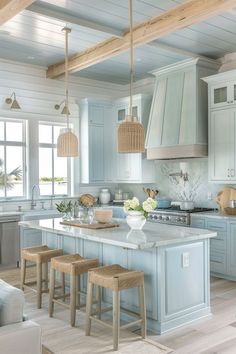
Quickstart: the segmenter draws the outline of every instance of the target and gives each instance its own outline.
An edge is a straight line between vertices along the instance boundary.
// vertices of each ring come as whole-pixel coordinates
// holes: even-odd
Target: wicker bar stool
[[[119,338],[120,329],[129,327],[135,324],[141,323],[141,334],[144,339],[146,336],[146,311],[145,302],[144,279],[144,273],[140,271],[131,271],[122,267],[118,264],[107,266],[91,269],[88,273],[87,304],[86,307],[86,335],[90,336],[91,324],[91,319],[106,326],[113,329],[113,346],[114,350],[118,350]],[[120,291],[125,289],[136,288],[136,286],[139,290],[140,315],[124,309],[122,310],[132,315],[137,316],[138,320],[129,323],[122,326],[120,326]],[[92,307],[93,287],[94,285],[100,288],[108,288],[112,290],[113,294],[113,304],[112,308],[100,310],[100,315],[97,319],[92,312]],[[113,326],[101,320],[101,313],[109,311],[113,309]]]
[[[59,256],[63,254],[63,249],[50,249],[45,244],[41,246],[37,246],[33,247],[25,248],[21,250],[21,289],[24,290],[25,286],[35,290],[32,285],[36,284],[37,300],[37,307],[41,309],[42,303],[42,294],[48,292],[48,264],[53,257]],[[26,284],[26,271],[27,261],[35,263],[36,267],[36,281],[28,282]],[[64,287],[64,282],[62,279],[62,287]]]
[[[70,318],[71,326],[75,326],[76,309],[80,309],[80,294],[84,294],[80,292],[80,275],[87,273],[90,268],[94,268],[99,266],[99,262],[98,259],[86,259],[77,254],[71,255],[65,255],[53,258],[51,263],[50,278],[49,304],[49,316],[52,317],[54,309],[54,302],[70,309]],[[70,274],[70,293],[61,295],[55,296],[55,279],[56,271],[57,271],[63,274]],[[70,296],[70,304],[65,304],[65,297],[67,297]],[[63,298],[63,301],[59,300]]]

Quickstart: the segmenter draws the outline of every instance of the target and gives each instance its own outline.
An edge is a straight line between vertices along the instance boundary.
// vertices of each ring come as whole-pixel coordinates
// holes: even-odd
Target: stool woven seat
[[[71,326],[75,326],[76,308],[80,308],[80,275],[87,273],[89,269],[93,268],[98,267],[99,263],[98,259],[88,259],[84,258],[78,254],[64,255],[53,258],[51,263],[50,278],[49,306],[49,316],[52,317],[54,309],[54,302],[70,309],[70,316]],[[70,293],[66,294],[64,292],[61,296],[55,295],[55,285],[56,271],[61,273],[64,276],[65,273],[70,275]],[[65,303],[65,298],[70,295],[70,303],[69,305]],[[59,300],[63,298],[63,301]]]
[[[60,256],[63,252],[61,249],[49,249],[47,245],[43,245],[41,246],[31,247],[22,249],[21,254],[21,258],[22,258],[29,261],[36,262],[46,262],[50,261],[52,257]]]
[[[144,276],[143,272],[135,271],[131,271],[124,268],[117,264],[101,267],[94,269],[89,270],[89,281],[99,286],[119,291],[119,290],[132,288],[141,285],[143,282]]]
[[[42,245],[38,246],[25,248],[21,250],[21,289],[24,290],[24,287],[32,287],[32,285],[36,283],[37,287],[36,291],[37,293],[37,307],[41,309],[42,299],[42,293],[48,292],[48,264],[53,257],[60,256],[64,253],[62,249],[51,249],[46,245]],[[36,264],[37,277],[36,281],[26,283],[25,279],[26,277],[26,264],[27,260]],[[62,283],[62,287],[64,287],[64,280]],[[44,283],[44,288],[42,288],[42,283]],[[44,275],[42,274],[44,271]]]
[[[98,260],[96,259],[86,259],[82,257],[78,254],[74,254],[72,255],[65,255],[53,258],[51,263],[51,267],[56,270],[64,273],[71,274],[75,274],[77,275],[85,273],[90,269],[97,266],[98,264]]]
[[[114,350],[118,350],[119,336],[120,328],[126,328],[132,325],[141,324],[141,334],[144,339],[146,335],[146,313],[145,302],[144,279],[144,273],[141,271],[134,271],[124,268],[117,264],[116,264],[88,270],[88,277],[86,315],[86,335],[90,335],[91,325],[91,320],[112,328],[113,332],[113,346]],[[126,309],[125,311],[138,317],[138,320],[129,323],[122,326],[120,326],[120,290],[129,289],[131,288],[138,288],[140,309],[140,313],[137,314]],[[109,308],[101,310],[101,304],[98,305],[95,315],[92,313],[92,309],[93,287],[98,287],[98,293],[100,293],[101,287],[111,289],[113,293],[113,303],[112,307],[113,313],[113,324],[111,325],[101,320],[101,313],[109,311],[111,309]]]

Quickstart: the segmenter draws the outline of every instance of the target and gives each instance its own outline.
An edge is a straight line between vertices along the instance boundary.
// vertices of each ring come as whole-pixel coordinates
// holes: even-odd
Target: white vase
[[[110,202],[111,196],[111,195],[108,188],[102,188],[100,191],[99,195],[99,199],[101,204],[108,204]]]
[[[126,218],[127,223],[131,229],[136,230],[141,230],[146,222],[146,218],[144,216],[142,212],[136,211],[130,211],[129,210],[128,215]]]

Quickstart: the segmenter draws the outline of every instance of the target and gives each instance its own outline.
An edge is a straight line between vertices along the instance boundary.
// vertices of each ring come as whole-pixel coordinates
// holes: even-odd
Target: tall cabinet
[[[208,83],[209,111],[209,182],[232,184],[236,182],[236,80],[232,80],[232,78],[236,77],[236,70],[233,70],[208,77],[203,79]]]

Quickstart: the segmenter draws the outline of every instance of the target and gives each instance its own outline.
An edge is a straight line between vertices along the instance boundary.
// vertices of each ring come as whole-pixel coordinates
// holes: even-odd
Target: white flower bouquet
[[[124,204],[124,210],[127,214],[130,211],[134,211],[141,212],[144,216],[146,219],[148,215],[148,212],[150,212],[157,207],[157,202],[153,199],[149,197],[141,204],[140,203],[138,198],[134,197],[133,198],[125,201]]]

